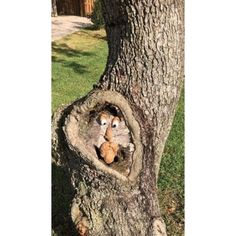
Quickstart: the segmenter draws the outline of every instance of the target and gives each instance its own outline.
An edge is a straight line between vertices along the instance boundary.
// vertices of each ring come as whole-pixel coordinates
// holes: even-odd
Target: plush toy
[[[101,156],[107,164],[111,164],[114,160],[115,156],[116,156],[119,149],[118,144],[112,142],[106,141],[108,142],[105,142],[101,145],[100,150],[100,154]]]
[[[122,157],[124,153],[128,159],[130,155],[130,144],[131,146],[130,137],[130,133],[128,128],[122,116],[114,115],[107,111],[102,111],[96,116],[91,121],[88,137],[88,143],[93,146],[95,146],[99,153],[97,153],[107,164],[111,164],[114,160],[117,155],[119,161]]]
[[[116,116],[110,116],[106,113],[102,113],[99,118],[100,120],[101,125],[107,125],[106,131],[104,137],[106,141],[106,142],[103,143],[100,148],[100,155],[104,160],[107,164],[111,164],[114,160],[114,159],[117,154],[119,147],[117,143],[113,142],[113,129],[117,128],[119,124],[120,120],[120,118]]]

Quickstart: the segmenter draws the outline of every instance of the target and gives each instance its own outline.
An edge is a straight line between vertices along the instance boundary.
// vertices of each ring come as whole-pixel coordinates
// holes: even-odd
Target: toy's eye
[[[106,125],[107,123],[108,122],[104,119],[101,120],[101,125]]]
[[[119,126],[119,122],[120,122],[118,117],[117,117],[113,119],[112,124],[112,128],[117,128]]]
[[[108,114],[104,113],[101,113],[99,116],[99,124],[103,126],[106,125],[107,125],[109,118]]]

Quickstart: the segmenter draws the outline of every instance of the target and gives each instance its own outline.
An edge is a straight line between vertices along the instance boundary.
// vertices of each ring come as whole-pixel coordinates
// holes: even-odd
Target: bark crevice
[[[85,100],[83,99],[74,103],[71,111],[65,119],[65,123],[63,126],[63,128],[68,145],[73,152],[80,157],[82,157],[88,164],[101,171],[107,174],[110,174],[123,181],[135,181],[139,174],[142,167],[142,147],[140,133],[140,127],[138,123],[133,116],[133,112],[130,106],[124,97],[118,93],[113,91],[105,91],[97,90],[87,96]],[[99,160],[94,150],[93,146],[88,145],[85,141],[85,137],[83,135],[88,135],[89,121],[90,118],[89,115],[92,110],[93,112],[97,105],[101,105],[103,104],[111,104],[119,108],[124,118],[126,124],[130,130],[132,141],[134,145],[134,151],[132,155],[131,165],[130,170],[127,177],[122,174],[118,171],[111,168],[106,165]],[[96,138],[98,137],[90,137],[90,139]]]

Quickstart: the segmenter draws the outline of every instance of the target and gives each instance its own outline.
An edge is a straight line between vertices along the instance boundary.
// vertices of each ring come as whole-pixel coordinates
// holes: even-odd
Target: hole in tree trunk
[[[102,163],[113,169],[118,171],[124,175],[128,176],[132,162],[132,155],[134,150],[134,146],[130,132],[127,126],[123,115],[119,108],[109,103],[104,104],[97,104],[84,118],[88,120],[88,129],[86,129],[86,134],[84,136],[86,141],[86,145],[91,148],[95,147],[94,148],[96,156],[95,158],[99,159]]]
[[[140,137],[139,126],[133,115],[128,103],[122,96],[115,92],[111,91],[97,91],[97,92],[75,103],[71,112],[67,117],[65,121],[64,131],[70,148],[78,153],[80,157],[88,161],[98,169],[99,169],[115,176],[123,180],[129,180],[133,181],[139,173],[141,166],[142,148],[140,142]]]

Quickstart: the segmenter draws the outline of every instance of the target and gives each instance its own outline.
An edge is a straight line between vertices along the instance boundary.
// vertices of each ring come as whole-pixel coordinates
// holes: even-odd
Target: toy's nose
[[[104,137],[107,141],[112,141],[112,128],[110,123],[109,126],[108,126],[106,131]]]

